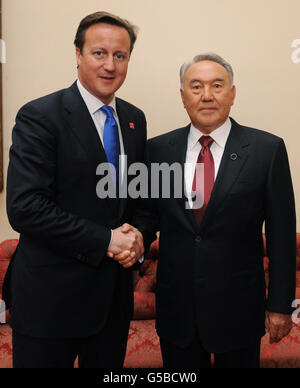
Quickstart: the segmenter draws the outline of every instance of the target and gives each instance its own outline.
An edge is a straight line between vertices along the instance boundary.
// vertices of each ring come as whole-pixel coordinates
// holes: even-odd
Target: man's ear
[[[184,91],[181,89],[180,88],[181,97],[184,107],[185,109],[186,107],[185,102]]]
[[[231,105],[233,106],[235,101],[236,95],[236,86],[234,85],[231,90],[232,94],[232,104]]]
[[[76,48],[76,56],[77,68],[79,68],[81,60],[81,50],[78,48]]]

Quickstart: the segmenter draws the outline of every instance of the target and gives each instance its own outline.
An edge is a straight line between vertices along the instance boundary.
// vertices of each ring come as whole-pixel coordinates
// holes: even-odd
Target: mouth
[[[113,81],[115,78],[114,77],[104,76],[99,76],[100,79],[104,81],[109,82]]]
[[[201,108],[200,111],[213,111],[217,110],[217,108],[209,107],[204,107],[206,108]]]

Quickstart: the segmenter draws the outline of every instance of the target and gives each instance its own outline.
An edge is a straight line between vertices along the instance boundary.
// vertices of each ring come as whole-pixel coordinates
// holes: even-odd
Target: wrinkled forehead
[[[196,63],[190,66],[186,72],[185,77],[185,82],[194,82],[198,80],[200,82],[212,82],[216,80],[226,82],[230,82],[230,78],[227,70],[223,66],[216,62],[208,60],[204,60]]]
[[[98,23],[91,26],[86,30],[85,35],[85,45],[90,46],[97,46],[106,45],[110,47],[114,47],[125,50],[130,51],[130,37],[127,31],[124,27],[117,26],[105,23]]]

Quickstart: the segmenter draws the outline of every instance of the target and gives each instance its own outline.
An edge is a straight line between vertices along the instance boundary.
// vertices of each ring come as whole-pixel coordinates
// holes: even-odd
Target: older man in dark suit
[[[210,353],[214,353],[216,367],[259,367],[260,351],[260,341],[266,330],[270,333],[271,342],[280,341],[291,329],[291,308],[295,293],[296,249],[296,230],[294,197],[287,154],[283,140],[271,134],[240,125],[228,117],[236,95],[231,66],[217,54],[205,54],[184,65],[181,70],[181,90],[182,100],[192,123],[185,127],[150,140],[148,146],[149,166],[181,164],[184,174],[181,182],[187,197],[176,195],[179,177],[173,174],[169,199],[158,196],[145,202],[145,207],[136,218],[135,224],[143,233],[146,247],[153,239],[154,233],[160,229],[160,250],[157,277],[157,330],[160,337],[164,367],[210,367]],[[262,226],[265,222],[268,255],[270,259],[270,281],[267,300],[264,275]]]
[[[83,19],[78,29],[75,42],[78,71],[78,81],[68,88],[29,103],[19,111],[13,133],[13,142],[10,153],[7,188],[7,209],[10,222],[13,228],[20,233],[20,242],[7,274],[4,287],[4,300],[10,308],[13,333],[13,355],[14,367],[73,367],[75,358],[79,357],[79,367],[122,367],[125,355],[129,324],[133,309],[132,270],[127,270],[107,256],[108,249],[116,255],[126,249],[130,254],[130,265],[135,263],[143,253],[142,235],[136,230],[123,234],[119,228],[124,222],[130,223],[135,202],[128,199],[121,199],[118,194],[125,173],[124,156],[129,164],[143,161],[146,141],[146,121],[143,112],[129,103],[115,97],[115,93],[125,81],[129,61],[136,38],[135,28],[128,21],[104,12],[98,12]],[[110,175],[115,194],[104,199],[96,188],[102,176],[96,176],[98,165],[109,162],[112,169]]]

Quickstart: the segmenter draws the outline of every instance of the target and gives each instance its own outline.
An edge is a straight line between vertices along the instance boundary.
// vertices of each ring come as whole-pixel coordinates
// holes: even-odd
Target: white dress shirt
[[[195,172],[196,165],[198,158],[200,152],[202,148],[201,144],[199,141],[201,137],[207,135],[202,133],[191,124],[190,131],[188,137],[187,149],[185,167],[185,186],[186,194],[188,198],[190,207],[193,208],[192,193],[192,189]],[[220,127],[215,130],[209,135],[214,141],[210,149],[214,160],[215,172],[215,181],[217,176],[224,151],[226,143],[228,139],[231,130],[232,124],[230,119],[228,118],[224,124]]]
[[[77,85],[80,93],[84,101],[93,120],[95,125],[101,141],[104,147],[103,139],[105,122],[107,117],[105,113],[101,109],[105,104],[100,100],[93,95],[87,90],[83,86],[79,80],[77,80]],[[125,171],[125,155],[123,139],[119,121],[116,108],[116,101],[115,96],[108,106],[112,107],[114,117],[117,123],[119,132],[120,148],[120,166],[122,181],[123,181],[126,172]],[[143,255],[139,261],[141,263],[145,260]],[[113,236],[113,229],[111,232],[111,241]]]
[[[97,129],[100,138],[103,144],[103,137],[104,129],[106,118],[106,114],[100,110],[105,104],[99,99],[93,95],[86,89],[84,87],[78,79],[77,81],[77,85],[80,93],[88,109]],[[120,126],[116,110],[116,101],[115,96],[109,105],[113,109],[114,117],[118,124],[119,130],[120,140],[122,136],[120,129]]]
[[[101,109],[105,104],[100,100],[93,95],[87,90],[83,86],[79,80],[77,80],[77,85],[80,93],[84,101],[93,120],[97,130],[100,139],[103,145],[104,128],[106,119],[107,117],[105,113]],[[120,159],[120,168],[122,180],[123,182],[124,176],[125,163],[124,160],[125,154],[124,149],[124,145],[119,121],[116,108],[116,101],[115,96],[109,105],[113,110],[113,114],[118,126],[119,133],[120,147],[121,158]]]

